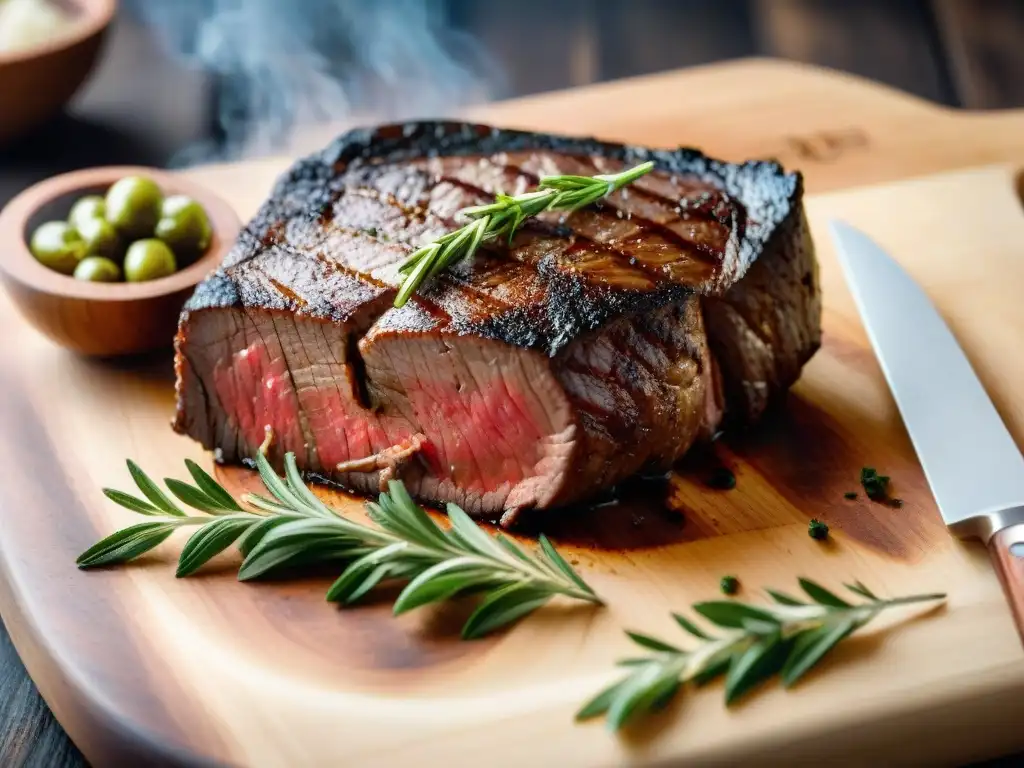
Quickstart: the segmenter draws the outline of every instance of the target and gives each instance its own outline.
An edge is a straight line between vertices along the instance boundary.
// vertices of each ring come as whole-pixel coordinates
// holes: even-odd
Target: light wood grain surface
[[[878,93],[872,112],[867,87],[852,82],[846,99],[812,72],[749,64],[734,75],[762,77],[767,92],[756,131],[734,123],[742,112],[721,74],[704,70],[688,81],[657,78],[635,84],[649,112],[631,128],[594,93],[495,108],[494,121],[658,144],[694,143],[726,156],[775,154],[809,174],[809,214],[821,253],[826,339],[785,409],[757,431],[725,441],[720,456],[737,471],[738,489],[724,494],[703,488],[697,471],[681,471],[668,488],[686,523],[638,503],[588,521],[572,520],[550,530],[609,605],[604,611],[555,604],[503,635],[470,645],[454,639],[465,604],[393,619],[383,601],[343,613],[323,603],[324,578],[285,584],[238,585],[228,557],[195,579],[173,580],[176,539],[133,568],[86,574],[74,569],[74,554],[133,516],[104,502],[99,488],[128,484],[123,458],[131,456],[157,476],[180,475],[182,458],[210,459],[166,427],[172,403],[168,359],[110,365],[74,358],[30,331],[2,299],[0,436],[0,609],[14,641],[55,714],[94,764],[135,764],[144,759],[260,765],[463,763],[598,765],[698,760],[775,762],[884,759],[885,764],[966,761],[1024,746],[1013,704],[1024,690],[1024,653],[983,546],[956,543],[945,532],[839,273],[823,225],[835,215],[865,229],[904,264],[937,300],[1018,440],[1024,439],[1024,406],[1014,337],[1024,318],[1016,293],[1023,277],[1024,218],[1014,188],[1015,166],[1004,164],[846,191],[825,191],[880,178],[1024,157],[1020,117],[973,121],[981,142],[953,141],[946,117],[913,100]],[[694,694],[625,739],[571,721],[576,705],[615,674],[610,664],[627,650],[623,626],[672,637],[670,611],[715,594],[719,576],[738,574],[749,598],[760,584],[789,589],[798,574],[830,583],[857,577],[882,593],[948,590],[947,608],[854,638],[793,692],[769,686],[733,710],[723,709],[720,686]],[[281,163],[269,161],[245,167],[198,170],[191,177],[216,186],[245,218],[262,198]],[[844,499],[865,463],[891,474],[902,510]],[[817,159],[792,141],[845,126],[870,138]],[[830,523],[835,541],[823,546],[805,535],[810,516]],[[721,98],[721,118],[708,117],[702,106]],[[230,484],[252,482],[244,473],[228,472]],[[793,114],[805,94],[810,99],[801,121]]]

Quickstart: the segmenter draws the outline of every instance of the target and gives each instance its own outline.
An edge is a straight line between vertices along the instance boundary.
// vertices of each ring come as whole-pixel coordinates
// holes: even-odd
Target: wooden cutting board
[[[128,487],[124,458],[133,457],[155,476],[182,476],[182,458],[211,459],[168,429],[172,398],[169,359],[108,363],[75,358],[32,332],[0,298],[0,468],[0,610],[17,647],[49,705],[92,764],[397,765],[598,765],[702,761],[951,763],[1024,748],[1017,707],[1024,690],[1024,653],[983,548],[947,536],[838,270],[824,224],[837,216],[870,232],[920,280],[945,313],[1019,442],[1024,439],[1019,288],[1024,282],[1024,223],[1013,162],[1024,162],[1024,115],[958,116],[842,76],[765,62],[750,62],[553,95],[488,109],[493,121],[658,144],[692,143],[728,157],[775,155],[809,174],[809,216],[818,242],[826,307],[824,347],[808,366],[787,407],[754,432],[725,441],[719,455],[736,470],[739,485],[731,492],[710,492],[689,472],[675,475],[669,490],[686,523],[643,502],[607,510],[584,526],[576,519],[552,527],[551,533],[609,604],[604,610],[553,604],[504,634],[468,644],[456,639],[465,604],[392,618],[385,601],[342,612],[322,601],[328,580],[238,585],[229,555],[189,580],[172,578],[178,538],[132,567],[89,574],[75,570],[75,554],[134,516],[104,501],[101,486]],[[850,640],[794,691],[768,685],[731,710],[722,706],[720,684],[682,697],[662,715],[622,737],[571,720],[576,706],[616,674],[611,663],[629,651],[624,626],[675,638],[669,612],[713,596],[724,573],[740,576],[743,598],[757,599],[760,585],[791,589],[798,574],[832,584],[857,578],[884,594],[946,590],[949,605],[926,616],[886,622]],[[194,170],[188,175],[218,188],[247,217],[267,191],[281,160]],[[903,509],[844,499],[865,463],[890,474]],[[842,191],[843,186],[999,160],[998,164]],[[810,516],[832,525],[833,542],[820,545],[805,534]],[[229,470],[225,481],[240,488],[247,474]],[[359,503],[334,496],[348,510]]]

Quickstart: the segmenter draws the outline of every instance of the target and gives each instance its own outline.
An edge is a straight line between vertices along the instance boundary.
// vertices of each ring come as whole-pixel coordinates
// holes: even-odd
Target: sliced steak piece
[[[473,513],[485,514],[528,507],[548,507],[568,503],[615,483],[646,466],[670,466],[701,432],[710,370],[699,302],[695,295],[645,313],[615,319],[599,330],[585,333],[554,356],[481,336],[457,333],[448,319],[435,316],[412,304],[389,313],[360,342],[371,404],[382,418],[408,423],[408,432],[429,437],[420,462],[401,475],[423,498],[454,501]],[[350,474],[341,482],[361,490],[376,490],[377,478]]]
[[[642,469],[670,466],[697,440],[714,434],[725,410],[741,421],[754,418],[794,380],[820,340],[820,307],[814,256],[802,214],[800,178],[771,163],[723,164],[690,150],[668,152],[452,123],[417,123],[348,133],[322,152],[299,162],[284,176],[218,271],[199,287],[183,313],[177,339],[178,409],[175,427],[232,462],[253,455],[269,426],[273,431],[272,462],[293,450],[301,467],[360,491],[375,492],[387,478],[400,475],[414,495],[431,502],[454,501],[473,514],[513,519],[516,509],[560,506],[579,500]],[[455,227],[458,209],[533,187],[542,174],[603,174],[651,159],[657,170],[595,206],[568,215],[548,213],[527,222],[510,243],[496,243],[433,281],[400,310],[391,306],[400,279],[397,268],[414,248]]]

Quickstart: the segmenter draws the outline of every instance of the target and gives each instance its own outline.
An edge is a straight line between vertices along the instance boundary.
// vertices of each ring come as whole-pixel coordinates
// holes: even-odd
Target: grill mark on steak
[[[652,186],[647,177],[642,177],[635,182],[603,198],[599,211],[607,218],[611,217],[610,212],[615,211],[615,217],[648,225],[680,248],[688,249],[697,243],[668,225],[683,221],[683,201],[705,185],[697,184],[690,188],[672,187],[671,194],[659,185]],[[610,164],[599,158],[563,155],[557,157],[533,155],[529,161],[545,166],[545,174],[567,173],[577,175],[593,175],[613,173],[623,170],[625,163]],[[704,204],[696,208],[686,207],[687,212],[704,208],[700,212],[724,225],[731,217],[733,209],[742,214],[742,208],[735,205],[728,195],[718,189],[704,189]],[[639,209],[629,202],[638,198],[647,198],[653,205]],[[730,231],[719,231],[718,248],[723,247]],[[715,252],[703,252],[704,256],[717,260]],[[572,214],[594,214],[591,209]],[[715,205],[706,205],[713,200]],[[540,177],[531,174],[535,180]]]
[[[461,179],[455,176],[442,174],[438,176],[438,184],[446,184],[464,192],[468,193],[479,200],[477,204],[490,201],[493,196],[486,188]],[[468,207],[460,205],[459,208]],[[451,217],[445,216],[446,220]]]
[[[475,316],[486,317],[496,310],[506,309],[511,305],[494,290],[483,290],[465,279],[461,279],[456,269],[439,277],[437,281],[450,290],[456,290],[462,298],[454,303],[462,305],[459,310]],[[398,283],[397,274],[380,268],[382,266],[392,267],[404,262],[414,245],[410,244],[408,236],[397,231],[392,239],[396,243],[408,244],[408,249],[394,248],[392,257],[385,262],[361,260],[352,265],[352,251],[345,252],[345,258],[350,264],[331,259],[340,268],[354,272],[351,266],[365,271],[395,285]],[[498,258],[491,248],[482,253],[490,253],[490,262],[494,264],[493,274],[501,273],[500,281],[502,285],[531,283],[535,276],[520,269],[518,275],[509,273],[517,270],[504,258]],[[420,217],[439,231],[446,231],[455,224],[452,218],[443,219],[427,207]],[[446,317],[450,317],[441,300],[436,306]],[[535,302],[541,297],[535,286],[533,293]],[[443,297],[447,293],[443,288],[434,292]],[[474,304],[479,306],[467,312]],[[323,254],[320,258],[331,258]],[[522,300],[523,294],[515,299]],[[524,278],[517,281],[517,277]]]
[[[328,274],[332,272],[339,273],[361,284],[367,284],[384,291],[389,291],[393,288],[382,280],[378,280],[371,275],[362,272],[334,259],[327,253],[321,250],[317,250],[314,257],[324,266]],[[405,256],[403,252],[402,256],[403,260]]]
[[[290,303],[297,305],[300,309],[305,307],[308,303],[306,300],[286,286],[268,275],[267,279],[271,286],[279,292]]]
[[[753,418],[794,379],[818,342],[820,309],[814,259],[800,207],[800,180],[772,163],[724,164],[690,150],[662,151],[447,123],[422,123],[347,134],[322,152],[295,164],[282,178],[218,270],[200,285],[185,309],[176,342],[179,408],[175,426],[234,461],[255,449],[267,421],[281,437],[270,459],[279,465],[284,449],[296,449],[303,470],[322,473],[359,491],[376,492],[380,472],[335,472],[337,462],[362,459],[422,434],[427,437],[415,459],[402,467],[402,479],[419,499],[457,502],[474,515],[503,515],[507,524],[521,507],[563,505],[646,468],[663,468],[717,428],[723,405],[736,419]],[[488,201],[496,188],[514,194],[536,185],[537,173],[607,173],[651,159],[657,169],[597,205],[569,214],[551,211],[525,223],[510,244],[493,242],[427,285],[400,310],[390,306],[401,277],[396,270],[412,250],[453,228],[458,209]],[[259,387],[267,376],[281,379],[276,398]]]
[[[701,374],[699,359],[704,349],[702,344],[695,347],[687,342],[691,338],[703,339],[698,301],[693,298],[682,303],[670,305],[644,318],[616,321],[584,343],[575,344],[559,357],[559,377],[581,412],[581,422],[587,437],[585,457],[591,473],[600,485],[615,483],[649,464],[659,466],[669,464],[687,448],[699,432],[697,426],[703,407],[707,382]],[[637,355],[633,345],[656,347],[661,353],[664,364],[657,378],[635,362]],[[663,328],[678,329],[673,333],[656,333]],[[650,331],[641,335],[637,329]],[[654,356],[642,351],[650,360]]]
[[[586,249],[577,242],[566,243],[549,238],[539,244],[555,257],[555,266],[575,276],[582,276],[589,281],[610,282],[639,291],[652,290],[657,285],[639,266],[624,263],[634,259],[619,254],[612,248],[600,245],[593,249]],[[493,275],[490,283],[471,285],[465,280],[461,281],[462,306],[459,313],[468,317],[489,318],[496,309],[494,291],[483,290],[498,282]],[[455,204],[437,206],[438,195],[431,194],[427,212],[443,220],[438,230],[447,230],[453,223],[452,214],[460,208],[486,200],[487,190],[464,183],[477,195],[470,199],[458,199]],[[493,272],[501,271],[503,283],[515,283],[510,274],[515,269],[502,260]],[[398,203],[392,196],[384,200],[379,196],[373,196],[374,201],[388,207]],[[443,190],[443,184],[452,184],[453,178],[444,175],[435,190]],[[528,248],[524,253],[513,252],[513,257],[522,256],[524,261],[532,261]],[[405,259],[405,254],[396,254],[392,264]],[[535,275],[531,273],[523,277],[528,284]],[[377,265],[364,263],[357,265],[364,269]],[[445,296],[443,289],[427,293]],[[534,290],[534,302],[541,299],[540,293]],[[344,200],[337,200],[334,204],[336,212]],[[448,316],[452,314],[448,307],[441,306]],[[516,303],[521,303],[524,297],[520,294]],[[608,254],[608,262],[602,259],[603,254]],[[383,277],[378,269],[373,275]],[[479,163],[472,167],[489,167]],[[385,222],[394,222],[393,218],[385,218]],[[447,193],[442,193],[441,199],[448,197]],[[500,328],[500,324],[494,322],[493,327]],[[493,169],[504,174],[504,169]],[[483,296],[478,300],[474,294]],[[454,183],[463,183],[457,178]]]
[[[554,211],[542,213],[535,221],[549,226],[549,231],[569,229],[576,241],[562,254],[577,257],[566,261],[587,274],[586,263],[599,260],[580,240],[603,254],[613,263],[598,273],[606,281],[622,280],[624,284],[640,289],[650,289],[663,275],[666,263],[651,262],[652,249],[640,249],[654,235],[663,241],[663,249],[678,262],[680,249],[699,265],[677,270],[670,276],[676,280],[685,277],[694,285],[711,280],[721,262],[721,256],[707,239],[695,242],[669,225],[689,223],[677,212],[678,198],[674,201],[651,189],[631,192],[649,198],[663,214],[656,217],[643,217],[626,205],[631,188],[617,191],[593,208],[567,214]],[[453,210],[490,201],[497,192],[516,194],[536,185],[540,177],[509,162],[498,155],[452,166],[462,158],[429,160],[427,167],[435,171],[443,182],[456,184],[471,196],[451,206]],[[710,224],[718,224],[720,236],[718,246],[723,248],[729,231],[725,225],[735,208],[725,195],[719,194],[713,207],[688,209],[688,217],[701,212]],[[602,170],[575,158],[561,158],[544,170],[550,173],[592,174]],[[509,254],[513,259],[528,260],[530,255],[513,248]],[[435,212],[451,220],[450,212],[444,209]],[[628,210],[628,218],[623,216],[623,210]],[[540,229],[534,222],[531,229]],[[619,229],[618,235],[608,233]]]
[[[347,190],[348,196],[362,197],[381,202],[400,211],[408,220],[414,221],[423,217],[423,208],[419,205],[410,205],[402,202],[391,192],[385,192],[375,187],[359,186]]]

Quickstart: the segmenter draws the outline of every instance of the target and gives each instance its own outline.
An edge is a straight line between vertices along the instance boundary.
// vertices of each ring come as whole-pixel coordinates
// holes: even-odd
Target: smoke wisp
[[[154,31],[165,46],[188,66],[202,69],[216,78],[219,140],[188,148],[175,159],[175,166],[280,153],[299,154],[323,143],[338,130],[355,125],[421,116],[446,117],[468,105],[485,102],[500,95],[503,81],[497,66],[470,35],[455,30],[446,18],[444,0],[172,0],[134,0],[133,9]]]

